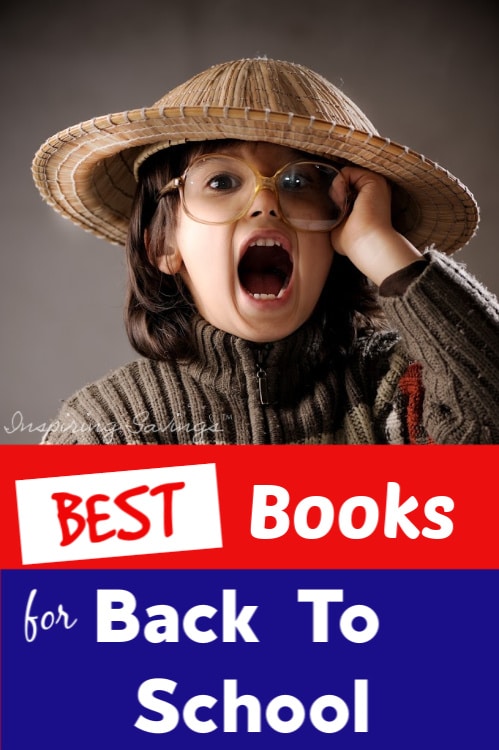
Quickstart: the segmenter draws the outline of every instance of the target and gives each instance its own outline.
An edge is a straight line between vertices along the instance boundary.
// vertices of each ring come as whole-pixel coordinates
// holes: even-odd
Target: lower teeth
[[[277,299],[281,297],[284,291],[285,290],[281,289],[278,295],[276,295],[272,293],[267,294],[265,293],[251,293],[251,296],[255,299]]]

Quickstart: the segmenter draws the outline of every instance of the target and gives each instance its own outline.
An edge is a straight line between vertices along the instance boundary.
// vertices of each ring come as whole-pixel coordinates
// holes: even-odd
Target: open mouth
[[[277,240],[266,238],[257,240],[247,248],[239,264],[238,273],[240,283],[247,293],[256,299],[279,299],[284,294],[292,275],[293,265],[290,255]]]

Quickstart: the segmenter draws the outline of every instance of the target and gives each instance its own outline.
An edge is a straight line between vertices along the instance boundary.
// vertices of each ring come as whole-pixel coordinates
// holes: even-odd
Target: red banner
[[[469,446],[373,447],[297,446],[101,447],[3,446],[1,567],[6,568],[36,567],[99,568],[164,568],[339,569],[454,568],[483,569],[499,567],[497,536],[499,506],[493,468],[499,457],[499,447]],[[196,468],[208,467],[212,474],[200,474],[196,492],[197,507],[185,505],[183,522],[178,514]],[[46,512],[41,523],[36,522],[37,504],[52,508],[50,521]],[[187,543],[172,544],[182,522],[186,530]],[[154,537],[169,551],[159,552],[148,540]],[[42,547],[37,556],[29,555],[36,539]],[[77,536],[84,552],[80,554],[71,550]],[[204,533],[212,518],[215,522],[214,534]],[[164,469],[165,480],[151,469]],[[120,552],[116,554],[110,542],[120,545]],[[39,484],[25,481],[52,478]],[[219,542],[213,541],[218,522]],[[213,477],[214,489],[204,477]],[[189,548],[191,532],[197,538]],[[122,484],[104,483],[119,478]],[[26,536],[21,554],[21,534]]]

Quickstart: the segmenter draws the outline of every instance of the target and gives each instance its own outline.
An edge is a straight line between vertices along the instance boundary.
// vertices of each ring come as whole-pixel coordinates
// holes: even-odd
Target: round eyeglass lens
[[[239,218],[250,203],[255,192],[256,182],[256,175],[246,162],[237,158],[221,155],[210,155],[199,159],[190,166],[185,175],[183,192],[184,208],[191,217],[206,223],[218,224],[231,222]]]
[[[283,217],[295,228],[307,231],[329,231],[340,223],[344,218],[348,203],[348,189],[344,178],[340,172],[333,166],[318,162],[304,161],[289,164],[276,175],[280,206]]]

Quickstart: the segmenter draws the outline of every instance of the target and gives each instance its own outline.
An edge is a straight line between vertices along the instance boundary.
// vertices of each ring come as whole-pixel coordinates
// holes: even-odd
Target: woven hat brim
[[[479,220],[478,206],[471,192],[447,170],[420,154],[381,136],[318,119],[285,113],[230,107],[155,107],[133,110],[92,119],[60,132],[45,142],[36,153],[32,167],[35,183],[44,199],[57,211],[88,231],[115,244],[125,244],[133,198],[135,193],[134,163],[144,148],[161,141],[165,147],[191,141],[230,139],[270,142],[322,156],[342,159],[383,174],[400,190],[400,229],[417,248],[423,249],[432,243],[444,253],[452,253],[467,244],[476,232]]]

